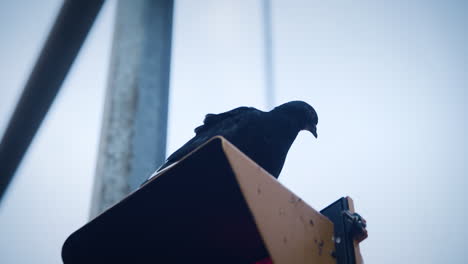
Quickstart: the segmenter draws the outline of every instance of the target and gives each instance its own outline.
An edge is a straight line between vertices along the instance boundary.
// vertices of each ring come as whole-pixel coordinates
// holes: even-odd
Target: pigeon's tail
[[[157,176],[164,171],[168,169],[177,163],[178,162],[169,162],[165,163],[153,172],[140,186],[140,187],[144,185],[153,178]]]

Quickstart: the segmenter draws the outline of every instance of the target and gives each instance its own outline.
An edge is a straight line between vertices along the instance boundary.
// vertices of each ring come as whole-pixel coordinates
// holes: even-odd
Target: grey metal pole
[[[264,41],[264,64],[265,84],[265,88],[267,108],[272,109],[275,105],[275,91],[274,78],[273,55],[273,40],[272,35],[271,2],[270,0],[262,0],[263,21]]]
[[[136,0],[132,1],[120,0],[117,6],[117,10],[110,71],[107,90],[98,160],[91,209],[91,219],[137,188],[165,159],[168,107],[171,44],[172,32],[173,0]]]

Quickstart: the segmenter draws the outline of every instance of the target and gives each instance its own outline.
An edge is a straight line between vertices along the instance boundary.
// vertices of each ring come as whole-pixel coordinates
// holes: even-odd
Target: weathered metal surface
[[[126,1],[122,0],[118,2],[110,73],[108,82],[98,161],[91,210],[92,218],[137,188],[165,158],[168,106],[173,4],[173,0],[155,1],[148,0]]]

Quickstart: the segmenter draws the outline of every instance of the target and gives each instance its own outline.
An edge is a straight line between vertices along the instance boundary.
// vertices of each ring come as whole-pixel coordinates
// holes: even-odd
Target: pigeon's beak
[[[309,126],[305,129],[311,132],[314,136],[315,137],[317,138],[318,137],[317,132],[317,130],[316,125],[311,125],[313,126]]]
[[[313,126],[311,130],[309,131],[315,136],[313,137],[318,138],[317,130],[316,126]]]

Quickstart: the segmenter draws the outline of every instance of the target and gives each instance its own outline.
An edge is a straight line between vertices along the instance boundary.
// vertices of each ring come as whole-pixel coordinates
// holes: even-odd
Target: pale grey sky
[[[467,133],[468,43],[467,1],[284,1],[276,0],[272,2],[276,86],[278,91],[277,104],[296,99],[306,100],[316,108],[319,116],[318,140],[305,133],[299,135],[288,156],[280,181],[318,210],[345,195],[353,196],[358,211],[368,220],[370,237],[360,245],[366,263],[465,263],[468,259],[464,244],[468,232],[463,223],[468,214],[466,204],[468,141],[464,138]],[[65,237],[87,222],[110,51],[115,1],[108,1],[54,105],[0,206],[0,263],[61,263],[60,250]],[[175,7],[168,154],[193,136],[193,130],[208,112],[221,112],[243,104],[265,109],[261,13],[260,1],[200,1],[178,0]],[[4,127],[61,2],[57,0],[37,1],[2,0],[0,4],[0,93],[0,131]]]

